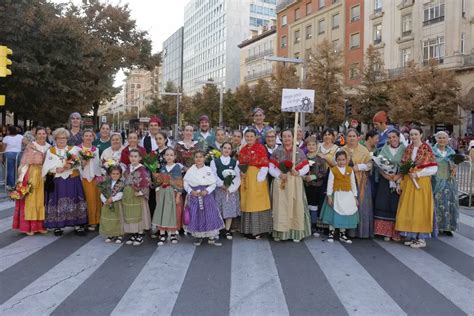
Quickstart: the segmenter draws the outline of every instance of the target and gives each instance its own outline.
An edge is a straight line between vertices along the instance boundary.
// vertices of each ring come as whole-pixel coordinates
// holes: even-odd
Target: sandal
[[[80,226],[76,227],[75,226],[75,231],[76,235],[81,236],[85,236],[85,232],[84,227]]]
[[[330,230],[328,234],[328,236],[327,241],[332,243],[333,241],[334,243],[334,230]]]
[[[123,241],[122,236],[117,237],[115,239],[115,243],[118,244],[122,244]]]
[[[132,234],[126,242],[127,245],[131,245],[135,242],[136,238],[136,234]]]
[[[54,231],[54,235],[57,236],[62,236],[63,234],[63,230],[61,229],[55,229]]]
[[[339,237],[339,241],[349,244],[353,243],[352,242],[352,240],[348,238],[345,232],[340,232]]]
[[[135,238],[135,241],[133,242],[133,246],[138,246],[142,244],[144,240],[142,235],[138,234],[137,235]]]
[[[106,243],[109,243],[113,241],[115,239],[112,237],[107,237],[105,240]]]

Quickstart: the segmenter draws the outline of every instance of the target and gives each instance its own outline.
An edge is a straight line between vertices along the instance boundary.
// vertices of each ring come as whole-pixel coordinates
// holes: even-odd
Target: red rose
[[[292,169],[293,165],[291,161],[287,160],[284,161],[285,166],[289,169]]]

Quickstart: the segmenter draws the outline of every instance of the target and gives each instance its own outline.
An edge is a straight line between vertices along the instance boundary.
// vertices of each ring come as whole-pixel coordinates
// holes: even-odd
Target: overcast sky
[[[184,6],[191,0],[109,0],[110,3],[117,4],[124,4],[128,3],[131,10],[132,18],[136,20],[139,29],[148,31],[150,37],[153,43],[153,52],[155,53],[161,51],[163,41],[175,32],[179,27],[183,26],[184,20]],[[116,79],[116,86],[121,85],[122,81],[124,78],[123,74],[119,74]],[[51,0],[57,3],[68,2],[67,0]],[[79,0],[73,0],[76,3],[81,1]]]

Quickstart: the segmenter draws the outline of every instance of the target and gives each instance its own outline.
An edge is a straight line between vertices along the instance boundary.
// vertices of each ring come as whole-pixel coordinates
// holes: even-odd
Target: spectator
[[[2,149],[5,153],[6,160],[7,164],[7,187],[15,187],[16,168],[17,162],[16,164],[17,157],[21,151],[22,146],[22,142],[23,136],[19,134],[17,128],[14,126],[9,126],[8,131],[9,135],[5,136],[3,139]]]

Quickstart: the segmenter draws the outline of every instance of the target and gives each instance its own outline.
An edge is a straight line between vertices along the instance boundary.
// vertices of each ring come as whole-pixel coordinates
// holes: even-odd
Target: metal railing
[[[473,178],[474,180],[473,173],[474,171],[472,167],[472,163],[471,160],[460,163],[457,168],[456,179],[458,187],[458,192],[460,197],[467,196],[468,200],[468,207],[472,207],[472,203],[473,185],[474,187]]]

